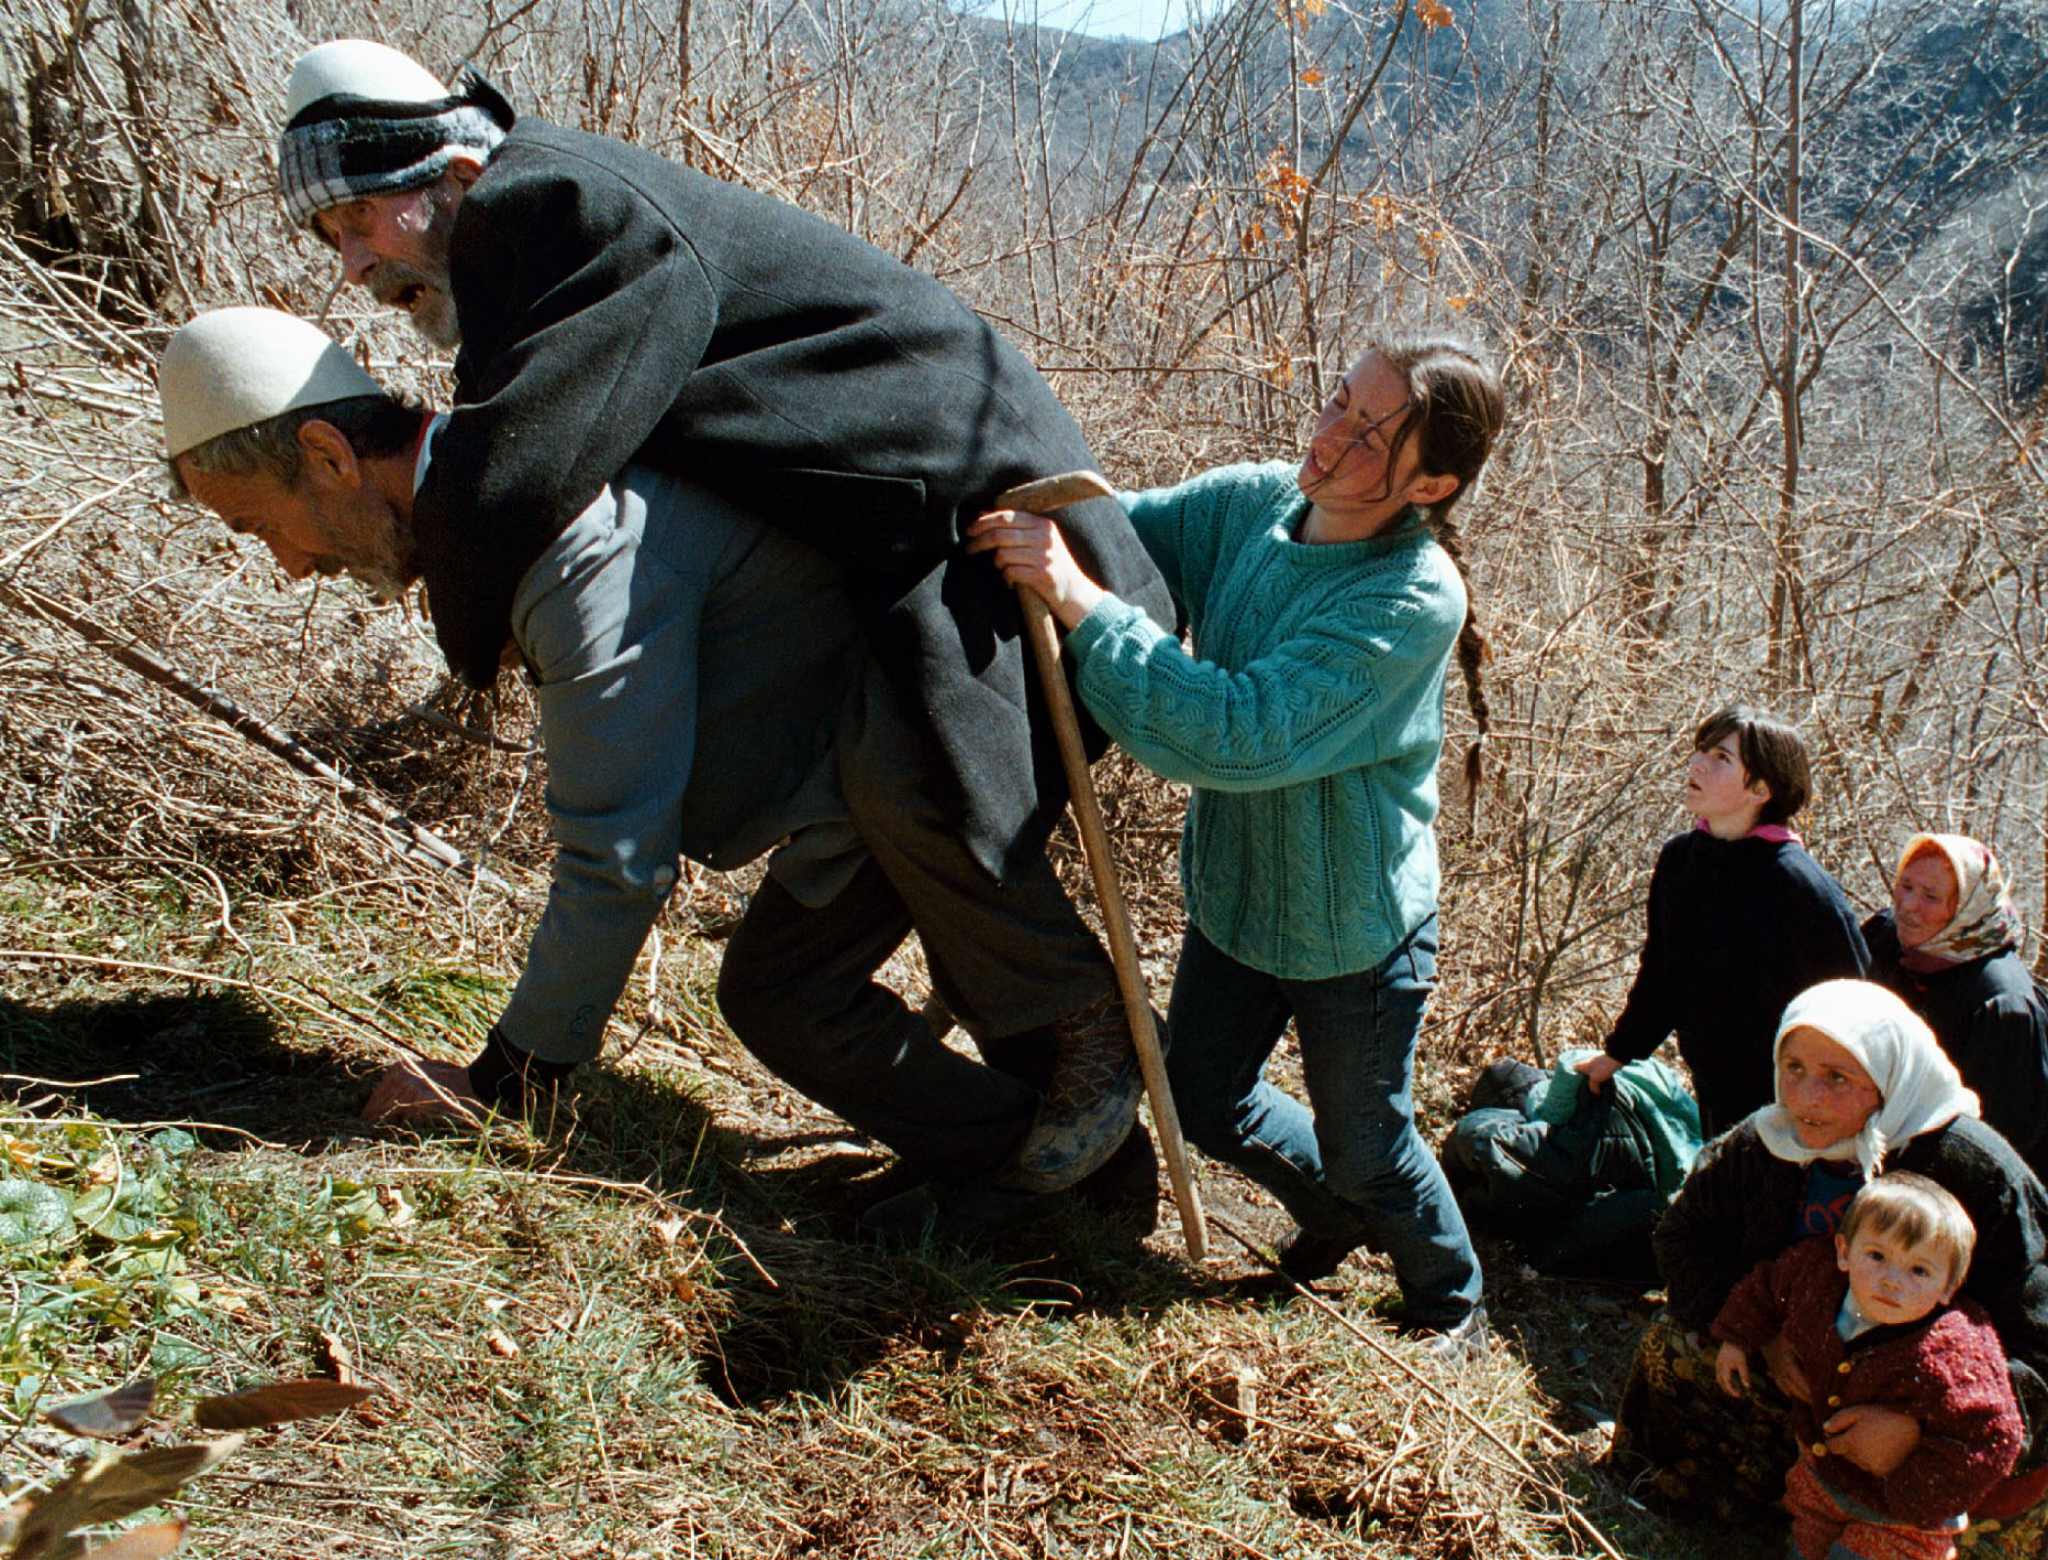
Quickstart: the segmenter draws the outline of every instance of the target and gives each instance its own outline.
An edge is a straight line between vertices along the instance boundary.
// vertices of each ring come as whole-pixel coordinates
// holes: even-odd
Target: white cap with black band
[[[455,92],[411,58],[374,41],[342,38],[319,46],[296,60],[287,88],[286,123],[279,140],[279,189],[291,222],[319,233],[312,220],[321,211],[353,200],[417,190],[437,181],[458,156],[486,163],[516,118],[509,104],[476,71],[466,69]]]

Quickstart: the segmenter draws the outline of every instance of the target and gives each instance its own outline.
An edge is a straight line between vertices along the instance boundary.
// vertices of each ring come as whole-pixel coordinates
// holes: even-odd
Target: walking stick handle
[[[1188,1254],[1198,1263],[1208,1255],[1207,1229],[1199,1195],[1192,1178],[1126,906],[1121,890],[1062,660],[1060,627],[1041,597],[1026,588],[1019,593],[1034,658],[1054,724],[1074,812],[1097,897],[1133,1041],[1179,1212]],[[1097,472],[1082,470],[1015,486],[996,497],[993,508],[1045,514],[1084,499],[1112,496],[1112,490]]]

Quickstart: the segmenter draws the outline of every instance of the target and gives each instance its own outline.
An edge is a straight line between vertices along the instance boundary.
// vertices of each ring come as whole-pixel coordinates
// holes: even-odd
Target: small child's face
[[[1908,1248],[1892,1232],[1859,1229],[1852,1243],[1836,1235],[1837,1266],[1848,1275],[1849,1286],[1862,1313],[1872,1321],[1893,1326],[1918,1320],[1952,1298],[1957,1285],[1950,1280],[1951,1254],[1943,1243],[1930,1239]]]

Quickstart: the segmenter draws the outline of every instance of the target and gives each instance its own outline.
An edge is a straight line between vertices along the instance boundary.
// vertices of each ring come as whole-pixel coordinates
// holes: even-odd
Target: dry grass
[[[879,1158],[725,1050],[686,1064],[668,1040],[588,1079],[571,1122],[421,1140],[363,1129],[350,1115],[378,1047],[273,995],[330,996],[408,1040],[434,1033],[448,1009],[490,994],[418,974],[404,993],[344,980],[325,947],[311,942],[252,971],[249,990],[155,981],[94,964],[13,963],[0,1033],[14,1097],[3,1139],[21,1174],[74,1186],[111,1150],[152,1190],[145,1222],[174,1269],[123,1269],[143,1237],[12,1252],[15,1320],[1,1358],[17,1483],[48,1477],[68,1450],[35,1406],[147,1370],[162,1377],[169,1406],[254,1379],[319,1371],[335,1339],[380,1395],[341,1422],[279,1429],[192,1492],[192,1550],[200,1554],[1253,1555],[1557,1555],[1595,1552],[1585,1527],[1642,1520],[1588,1476],[1585,1444],[1570,1439],[1638,1312],[1627,1294],[1599,1302],[1496,1268],[1494,1304],[1514,1335],[1464,1375],[1445,1375],[1376,1320],[1391,1284],[1376,1266],[1331,1298],[1350,1328],[1310,1301],[1280,1297],[1241,1251],[1190,1270],[1169,1228],[1140,1244],[1081,1214],[990,1253],[876,1249],[846,1229]],[[1255,1191],[1210,1174],[1208,1196],[1222,1218],[1270,1240],[1285,1224]],[[1608,1323],[1591,1375],[1561,1338],[1531,1349],[1525,1334],[1585,1325]],[[198,1146],[164,1151],[166,1121],[186,1122]],[[1255,1378],[1249,1403],[1220,1384]]]

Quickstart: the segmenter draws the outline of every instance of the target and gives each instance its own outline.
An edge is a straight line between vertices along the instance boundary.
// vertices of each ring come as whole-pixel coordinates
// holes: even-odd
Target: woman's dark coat
[[[1925,1020],[1969,1087],[1979,1095],[1983,1118],[2003,1134],[2038,1176],[2048,1169],[2048,1001],[2014,948],[1922,974],[1904,967],[1893,912],[1887,909],[1871,917],[1862,927],[1872,960],[1869,978],[1891,989]]]
[[[643,149],[521,118],[458,208],[451,247],[453,293],[463,334],[454,417],[440,436],[414,515],[437,633],[452,668],[479,687],[495,678],[515,586],[533,559],[627,462],[637,461],[722,488],[847,565],[879,658],[924,715],[960,789],[942,801],[961,819],[962,838],[991,872],[1037,849],[1066,793],[1048,722],[1026,719],[1039,696],[1027,665],[1015,600],[989,561],[958,550],[959,529],[1009,484],[1094,464],[1080,432],[1031,365],[941,284],[790,204],[710,178]],[[1167,623],[1176,619],[1166,588],[1118,506],[1102,499],[1061,514],[1083,562],[1106,587]]]

